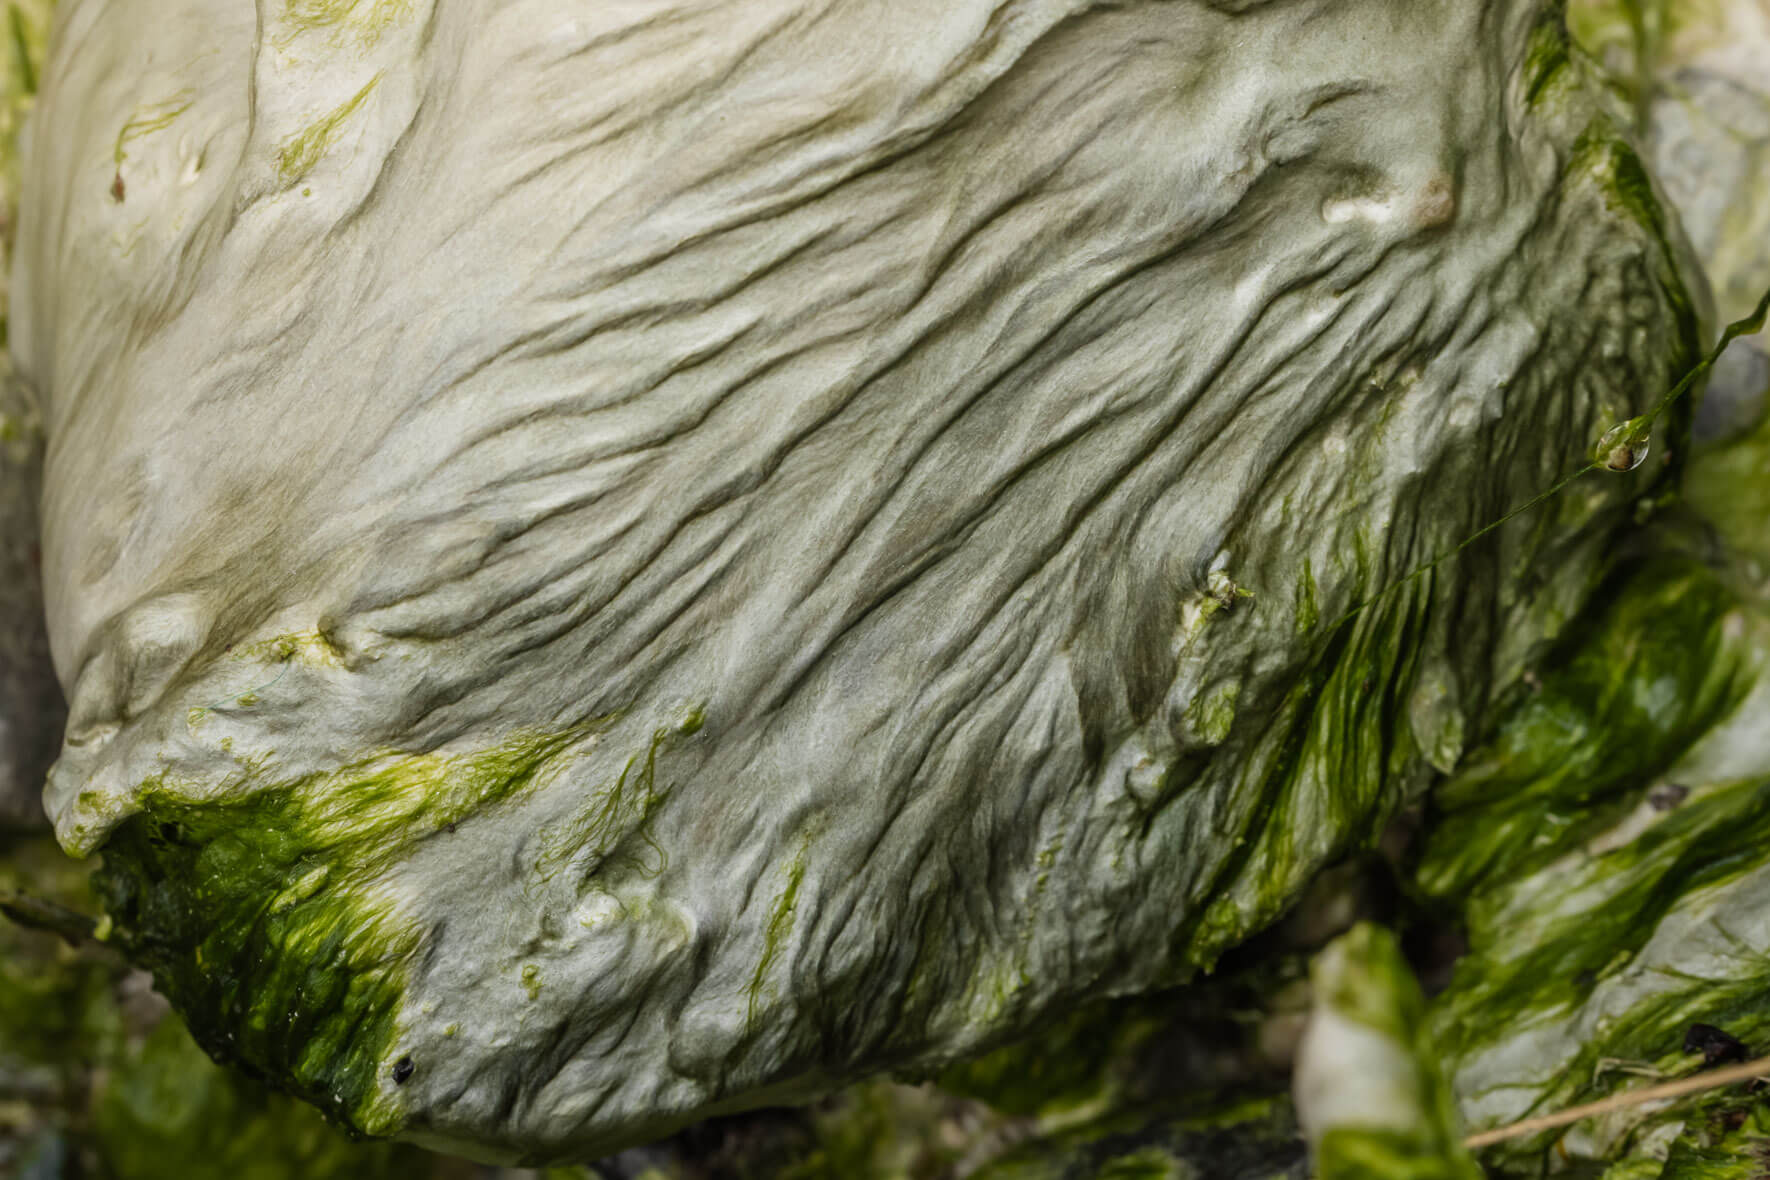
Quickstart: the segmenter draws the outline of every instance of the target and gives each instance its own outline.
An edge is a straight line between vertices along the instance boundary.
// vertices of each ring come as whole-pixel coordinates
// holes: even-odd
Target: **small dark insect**
[[[445,825],[446,832],[452,834],[456,832],[458,826],[453,821]]]
[[[1702,1053],[1705,1068],[1725,1063],[1745,1061],[1749,1056],[1747,1048],[1741,1041],[1717,1027],[1702,1023],[1695,1023],[1689,1027],[1684,1038],[1683,1051],[1687,1054]]]
[[[1681,784],[1673,783],[1665,783],[1652,788],[1647,797],[1649,804],[1657,811],[1664,812],[1674,809],[1683,803],[1690,793],[1689,788]]]
[[[392,1066],[391,1076],[396,1084],[404,1084],[413,1074],[415,1070],[415,1064],[410,1056],[404,1056]]]
[[[119,170],[115,175],[110,190],[111,197],[118,203],[124,202],[125,197],[125,186]]]

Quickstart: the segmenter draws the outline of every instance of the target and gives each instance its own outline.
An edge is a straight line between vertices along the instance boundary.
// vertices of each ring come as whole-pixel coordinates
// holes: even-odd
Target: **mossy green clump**
[[[115,940],[150,970],[208,1052],[306,1098],[355,1131],[383,1136],[399,1129],[400,1116],[379,1081],[397,1059],[398,1022],[408,966],[422,948],[422,934],[378,891],[381,875],[413,846],[534,785],[586,732],[514,735],[492,749],[460,757],[390,753],[367,758],[334,772],[283,782],[238,781],[216,802],[193,802],[171,782],[144,786],[141,811],[111,837],[97,882],[116,927]]]

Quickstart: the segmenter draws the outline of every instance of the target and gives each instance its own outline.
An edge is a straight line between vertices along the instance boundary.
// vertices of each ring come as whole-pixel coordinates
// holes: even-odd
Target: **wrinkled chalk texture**
[[[589,1158],[714,1113],[809,1097],[880,1070],[921,1075],[999,1044],[1072,1002],[1181,982],[1279,915],[1315,870],[1364,844],[1485,728],[1491,703],[1599,587],[1636,500],[1683,460],[1680,421],[1663,420],[1644,467],[1584,482],[1418,577],[1407,577],[1588,458],[1604,431],[1645,411],[1698,353],[1709,295],[1628,136],[1631,115],[1569,48],[1556,5],[1519,0],[568,3],[64,0],[26,148],[10,344],[47,438],[40,496],[48,644],[71,714],[44,802],[68,851],[104,851],[101,884],[120,944],[151,970],[205,1047],[367,1131],[490,1158]]]

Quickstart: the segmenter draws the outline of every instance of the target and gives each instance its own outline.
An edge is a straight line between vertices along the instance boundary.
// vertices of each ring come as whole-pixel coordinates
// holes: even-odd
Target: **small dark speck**
[[[1735,1037],[1712,1025],[1697,1023],[1688,1027],[1683,1044],[1683,1051],[1687,1054],[1701,1053],[1704,1059],[1704,1067],[1712,1067],[1724,1063],[1745,1061],[1749,1055],[1746,1046]]]
[[[1648,794],[1648,802],[1656,810],[1662,812],[1673,810],[1684,802],[1690,792],[1689,788],[1681,784],[1673,783],[1666,783],[1654,787]]]
[[[451,834],[455,833],[457,826],[453,821],[445,825],[445,831]]]
[[[415,1070],[415,1064],[410,1056],[404,1056],[392,1066],[391,1076],[396,1084],[404,1084],[413,1074]]]
[[[125,200],[125,186],[119,170],[115,175],[109,191],[114,201],[121,203]]]

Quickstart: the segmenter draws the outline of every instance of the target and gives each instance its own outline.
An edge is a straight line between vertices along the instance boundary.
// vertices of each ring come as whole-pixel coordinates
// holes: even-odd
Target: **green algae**
[[[364,103],[380,82],[382,75],[378,73],[351,97],[284,141],[279,147],[276,159],[278,175],[285,186],[292,185],[312,170],[337,141],[347,120]]]
[[[746,1030],[753,1032],[764,989],[770,973],[777,962],[792,931],[797,910],[797,897],[805,874],[807,846],[803,843],[788,867],[786,886],[776,898],[764,934],[764,948],[747,989]]]
[[[285,0],[282,13],[283,27],[278,43],[285,46],[302,34],[325,33],[336,46],[352,41],[360,49],[370,48],[391,28],[409,17],[413,10],[412,0]]]
[[[568,819],[545,826],[538,836],[539,851],[533,873],[536,882],[549,882],[568,865],[579,865],[585,877],[623,867],[632,869],[643,879],[654,879],[668,867],[668,855],[654,835],[654,818],[669,796],[669,790],[658,786],[658,761],[674,734],[671,728],[658,727],[644,752],[631,754],[614,780],[591,793],[588,806]],[[692,714],[674,733],[690,735],[698,731],[704,719]]]
[[[21,1161],[25,1175],[118,1177],[136,1180],[372,1180],[433,1176],[440,1161],[415,1147],[354,1143],[311,1108],[217,1065],[196,1045],[179,1020],[142,994],[137,976],[114,950],[94,942],[72,947],[53,935],[0,922],[0,1086],[35,1078],[22,1109],[14,1092],[0,1103],[0,1172]],[[48,836],[0,842],[0,886],[88,912],[96,906],[84,866],[65,857]],[[40,1151],[39,1165],[65,1152],[65,1171],[30,1171],[33,1151]]]
[[[1683,490],[1687,503],[1714,527],[1736,562],[1732,568],[1741,576],[1733,583],[1741,593],[1762,603],[1770,593],[1770,480],[1764,477],[1770,470],[1770,417],[1766,417],[1748,434],[1728,444],[1702,454],[1699,461],[1693,462],[1685,475]]]
[[[113,162],[120,167],[127,159],[126,146],[133,141],[165,130],[195,102],[187,92],[181,92],[166,100],[137,108],[118,130],[113,149]]]
[[[1531,35],[1521,74],[1528,104],[1535,105],[1556,88],[1556,83],[1564,78],[1572,65],[1572,42],[1563,20],[1562,5],[1551,5]]]
[[[1728,636],[1727,617],[1735,598],[1712,570],[1689,560],[1668,560],[1619,571],[1599,596],[1605,605],[1571,632],[1543,661],[1545,671],[1536,683],[1517,686],[1502,707],[1493,739],[1433,794],[1439,815],[1418,874],[1419,885],[1432,898],[1457,899],[1496,879],[1532,871],[1576,848],[1637,802],[1639,793],[1738,702],[1749,684],[1745,650]]]
[[[1046,1118],[1111,1104],[1128,1084],[1116,1071],[1164,1031],[1173,1020],[1174,998],[1165,996],[1152,1001],[1085,1004],[1061,1015],[1031,1036],[943,1070],[935,1080],[945,1091],[980,1100],[1009,1116]]]
[[[582,727],[553,734],[520,733],[487,750],[460,756],[390,753],[373,756],[331,772],[286,782],[254,781],[251,770],[217,802],[192,802],[172,781],[145,784],[139,813],[112,835],[97,881],[116,926],[115,941],[151,971],[209,1053],[312,1102],[352,1130],[380,1136],[398,1131],[400,1114],[379,1081],[398,1054],[398,1021],[408,970],[422,948],[422,932],[377,892],[380,877],[414,845],[536,784],[586,735]]]
[[[1441,1141],[1437,1138],[1381,1129],[1357,1129],[1343,1128],[1328,1132],[1317,1147],[1317,1171],[1314,1180],[1479,1180],[1482,1174],[1472,1163],[1450,1159],[1443,1154]]]
[[[1188,958],[1207,970],[1223,952],[1266,928],[1286,911],[1304,884],[1325,866],[1370,846],[1424,767],[1409,724],[1408,700],[1417,669],[1420,630],[1427,624],[1434,579],[1413,578],[1341,622],[1276,710],[1265,740],[1271,754],[1248,760],[1236,789],[1236,797],[1253,802],[1237,819],[1239,829],[1222,837],[1236,841],[1206,905],[1188,933]]]
[[[1681,1104],[1670,1117],[1678,1124],[1670,1144],[1642,1150],[1612,1164],[1603,1174],[1603,1180],[1762,1180],[1770,1171],[1770,1110],[1761,1096],[1734,1089],[1711,1092],[1688,1104]]]
[[[1750,899],[1760,887],[1770,835],[1770,776],[1676,782],[1667,779],[1698,740],[1727,722],[1764,669],[1765,626],[1734,593],[1728,573],[1677,553],[1662,538],[1660,551],[1623,564],[1601,596],[1607,603],[1545,656],[1540,681],[1520,688],[1503,710],[1494,738],[1436,793],[1439,811],[1416,877],[1423,895],[1456,907],[1470,944],[1430,1017],[1439,1051],[1462,1072],[1519,1037],[1540,1037],[1542,1059],[1517,1081],[1480,1075],[1528,1094],[1528,1112],[1543,1112],[1599,1098],[1634,1084],[1630,1072],[1673,1078],[1695,1067],[1683,1048],[1684,1031],[1695,1020],[1715,1024],[1751,1043],[1770,1036],[1762,950],[1706,915],[1730,897]],[[1610,1158],[1655,1125],[1687,1118],[1708,1100],[1687,1100],[1670,1109],[1621,1113],[1596,1129],[1590,1149]],[[1639,958],[1665,930],[1693,930],[1732,948],[1723,966],[1682,962],[1662,947],[1643,965]],[[1488,1151],[1495,1174],[1534,1174],[1557,1135],[1537,1136]],[[1715,955],[1714,947],[1692,946],[1692,954]]]

